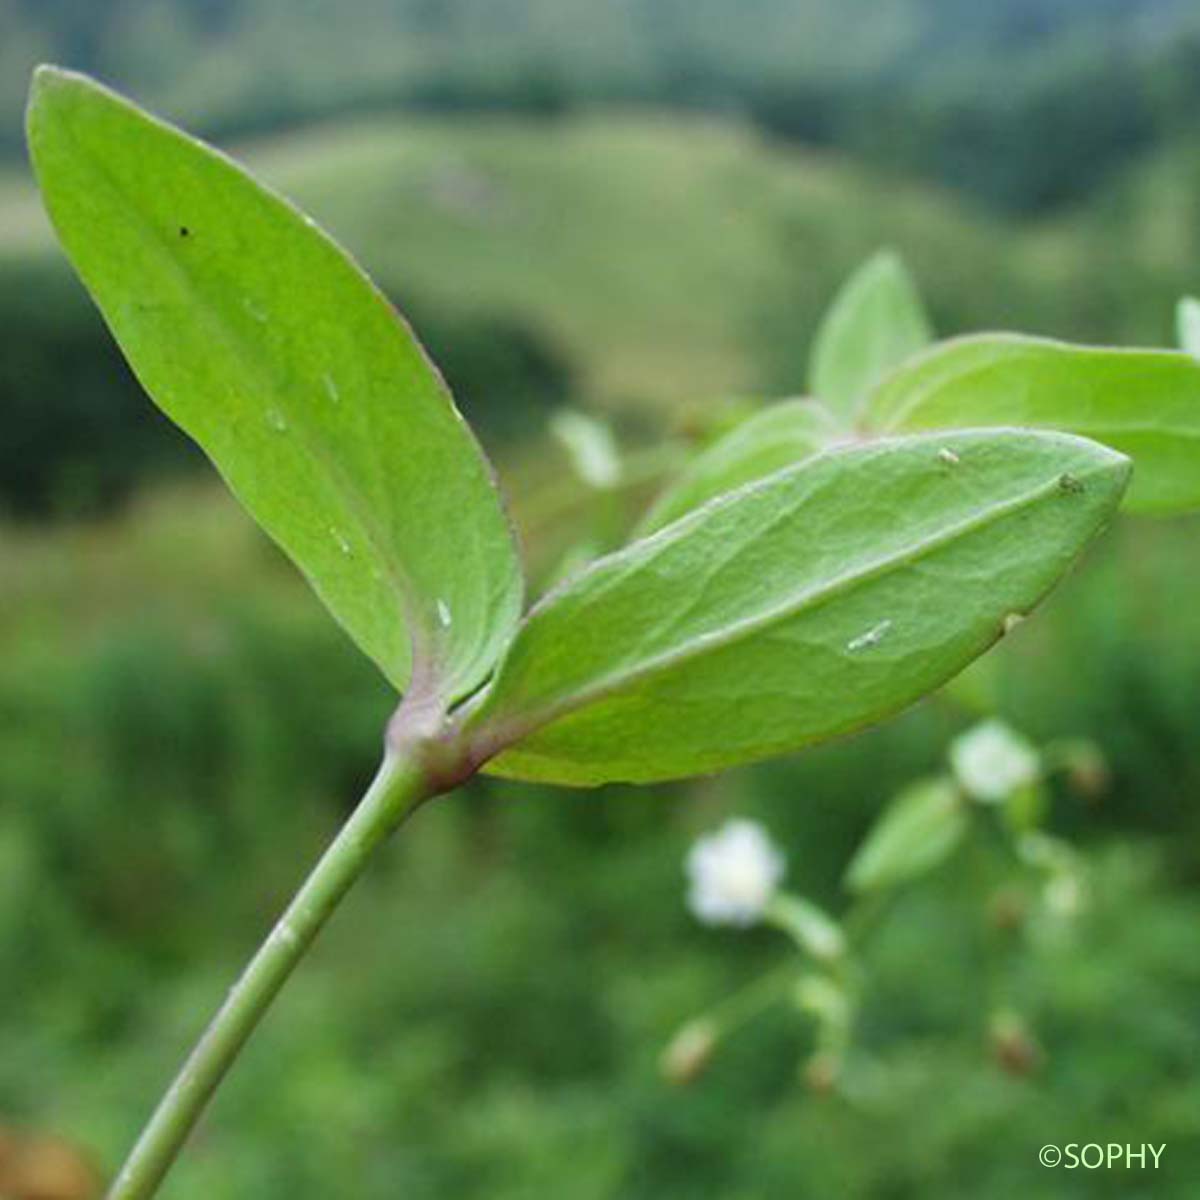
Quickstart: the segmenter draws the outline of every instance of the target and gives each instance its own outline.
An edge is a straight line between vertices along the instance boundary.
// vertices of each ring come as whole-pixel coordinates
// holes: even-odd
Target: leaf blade
[[[511,535],[484,457],[412,333],[352,260],[310,221],[228,159],[83,76],[40,67],[31,90],[28,121],[30,149],[47,208],[64,247],[145,389],[170,418],[201,445],[245,507],[300,568],[337,620],[400,690],[408,685],[417,659],[418,682],[451,698],[475,688],[494,663],[520,613],[521,579]]]
[[[826,409],[814,401],[800,398],[775,402],[746,419],[691,460],[673,483],[661,494],[638,525],[638,537],[652,533],[717,496],[803,460],[830,443],[837,431]]]
[[[869,428],[885,434],[983,426],[1014,426],[1060,430],[1095,439],[1130,456],[1135,462],[1134,478],[1125,501],[1128,511],[1153,514],[1177,513],[1200,506],[1200,363],[1179,351],[1098,348],[1009,334],[985,334],[946,341],[896,371],[881,383],[869,399],[864,418]]]
[[[1011,431],[967,431],[947,438],[917,437],[832,450],[711,503],[658,533],[598,562],[535,605],[465,727],[484,757],[502,751],[487,769],[507,776],[585,786],[612,781],[647,782],[705,772],[792,750],[860,727],[898,710],[952,676],[1000,636],[1009,613],[1026,611],[1045,593],[1112,512],[1127,479],[1128,461],[1108,449],[1067,435]]]
[[[890,251],[880,251],[860,267],[840,288],[821,322],[814,339],[810,372],[810,390],[848,424],[854,421],[868,392],[887,372],[924,348],[932,338],[931,328],[917,288],[899,257]]]
[[[905,788],[892,800],[872,826],[846,869],[845,880],[850,890],[861,893],[892,887],[926,873],[944,861],[960,843],[969,825],[964,800],[951,779],[939,777],[918,781]]]

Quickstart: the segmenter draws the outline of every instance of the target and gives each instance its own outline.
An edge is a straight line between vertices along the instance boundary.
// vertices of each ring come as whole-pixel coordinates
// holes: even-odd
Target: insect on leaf
[[[28,114],[29,144],[47,207],[61,241],[142,384],[160,407],[202,446],[246,508],[298,565],[336,618],[398,688],[417,682],[448,700],[471,690],[488,674],[519,616],[522,583],[512,538],[484,457],[410,330],[356,265],[312,222],[228,159],[84,77],[43,67],[36,73]]]
[[[966,431],[952,435],[888,440],[829,451],[713,501],[664,529],[596,562],[546,596],[526,617],[494,679],[464,721],[464,732],[498,775],[582,785],[616,781],[644,782],[698,774],[788,751],[862,727],[893,713],[946,681],[1001,636],[1011,614],[1028,612],[1111,515],[1127,481],[1129,460],[1105,447],[1069,435],[1016,431]]]

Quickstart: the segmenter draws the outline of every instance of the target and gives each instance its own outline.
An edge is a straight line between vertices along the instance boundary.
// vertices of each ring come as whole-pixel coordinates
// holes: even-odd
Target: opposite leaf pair
[[[968,373],[956,365],[967,341],[936,350],[887,375],[928,337],[890,266],[829,320],[818,386],[843,407],[835,418],[809,406],[780,407],[755,420],[761,439],[727,457],[739,467],[652,523],[662,527],[568,580],[520,620],[522,578],[514,543],[485,459],[415,339],[357,267],[306,218],[226,159],[86,79],[49,68],[39,71],[29,109],[29,145],[58,234],[143,384],[167,414],[200,443],[250,512],[299,566],[336,618],[464,763],[515,777],[578,784],[680,777],[794,749],[881,719],[952,677],[1040,599],[1113,512],[1127,482],[1129,461],[1105,446],[1060,432],[996,429],[883,438],[825,449],[853,409],[871,432],[970,424],[1036,424],[1091,432],[1146,459],[1147,498],[1182,495],[1195,446],[1145,434],[1109,413],[1111,390],[1152,381],[1128,403],[1144,413],[1148,400],[1182,422],[1200,389],[1200,366],[1186,356],[1046,349],[993,356]],[[1105,409],[1095,421],[1057,420],[1049,394]]]

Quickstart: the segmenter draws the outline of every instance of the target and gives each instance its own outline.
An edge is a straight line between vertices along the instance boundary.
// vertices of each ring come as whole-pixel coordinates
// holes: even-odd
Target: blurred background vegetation
[[[27,71],[41,58],[90,71],[237,152],[348,245],[412,319],[501,468],[531,565],[543,579],[573,542],[604,542],[652,491],[662,449],[704,439],[756,397],[801,392],[814,319],[843,275],[880,244],[897,248],[920,279],[941,334],[997,326],[1084,340],[1168,344],[1173,301],[1200,281],[1200,8],[1185,0],[344,0],[0,0],[0,887],[0,1197],[83,1200],[123,1151],[181,1053],[373,769],[391,696],[191,450],[141,395],[46,230],[19,146]],[[733,812],[759,817],[789,851],[791,884],[837,911],[839,875],[872,816],[899,785],[934,766],[967,715],[944,697],[852,742],[691,786],[569,794],[484,781],[419,813],[336,920],[231,1079],[171,1183],[180,1200],[230,1196],[685,1198],[1193,1195],[1200,1168],[1200,625],[1197,521],[1124,522],[993,659],[988,682],[1001,712],[1035,737],[1091,736],[1110,757],[1112,785],[1098,801],[1055,795],[1050,827],[1083,847],[1093,900],[1072,931],[1014,969],[995,962],[984,935],[997,881],[989,863],[954,863],[895,904],[873,942],[874,989],[859,1033],[876,1081],[863,1095],[820,1095],[800,1075],[812,1035],[785,1006],[729,1041],[703,1079],[683,1090],[661,1081],[655,1060],[672,1030],[778,958],[773,936],[701,930],[684,912],[681,860],[692,838]],[[576,480],[547,423],[567,403],[610,423],[629,454],[629,487],[600,498]],[[1167,1143],[1158,1173],[1045,1171],[1034,1157],[1045,1141]],[[1014,1063],[988,1041],[999,1003],[1018,1006],[1042,1049],[1036,1063]]]

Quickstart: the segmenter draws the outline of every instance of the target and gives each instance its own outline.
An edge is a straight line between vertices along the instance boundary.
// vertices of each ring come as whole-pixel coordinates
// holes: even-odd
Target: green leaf
[[[1064,430],[1098,440],[1132,457],[1136,468],[1126,503],[1131,512],[1174,513],[1200,505],[1200,362],[1176,351],[1095,348],[1006,334],[988,334],[947,341],[890,375],[871,395],[865,415],[866,427],[885,433],[986,426],[1015,426]]]
[[[889,888],[925,873],[946,859],[962,840],[968,826],[968,817],[962,797],[951,779],[940,777],[917,782],[901,791],[885,809],[872,827],[847,868],[846,883],[851,890],[859,893]]]
[[[1115,508],[1127,480],[1128,460],[1099,445],[1066,435],[1015,431],[969,431],[951,435],[882,441],[830,451],[716,500],[657,533],[595,563],[544,598],[525,619],[495,679],[462,726],[480,760],[502,751],[488,769],[506,776],[581,785],[616,781],[645,782],[702,773],[788,751],[862,727],[898,710],[944,682],[999,638],[1012,614],[1026,612],[1047,591]]]
[[[1181,350],[1195,358],[1200,358],[1200,301],[1191,296],[1184,296],[1179,300],[1176,310],[1176,321],[1177,341]]]
[[[825,407],[809,399],[790,399],[770,405],[738,425],[693,458],[674,483],[659,497],[638,526],[642,536],[665,526],[710,499],[796,463],[820,451],[836,437],[838,430]]]
[[[241,502],[299,566],[336,618],[399,689],[412,680],[448,700],[474,689],[494,665],[519,615],[522,583],[511,535],[482,453],[412,333],[357,266],[310,221],[227,159],[82,76],[42,67],[36,74],[28,114],[29,145],[49,213],[64,246],[141,382],[160,407],[204,448]]]
[[[892,369],[925,347],[931,339],[931,329],[916,286],[898,256],[884,250],[870,259],[853,274],[837,293],[815,335],[810,368],[810,389],[848,424],[853,422],[869,390]]]

